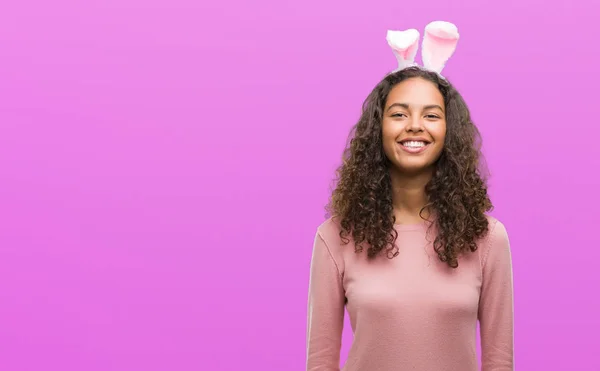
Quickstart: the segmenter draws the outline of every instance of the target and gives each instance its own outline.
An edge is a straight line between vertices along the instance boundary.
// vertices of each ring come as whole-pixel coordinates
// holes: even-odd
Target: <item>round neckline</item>
[[[427,225],[427,221],[424,221],[420,223],[404,224],[394,223],[394,228],[399,231],[412,231],[424,229]]]

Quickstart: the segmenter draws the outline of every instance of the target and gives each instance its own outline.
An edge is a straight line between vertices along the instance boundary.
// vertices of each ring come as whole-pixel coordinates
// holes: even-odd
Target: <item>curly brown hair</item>
[[[492,209],[483,172],[480,133],[473,123],[467,106],[460,94],[451,84],[436,73],[424,70],[418,67],[411,67],[387,75],[373,90],[364,102],[360,119],[351,131],[348,144],[344,151],[342,164],[337,170],[337,181],[326,210],[338,220],[341,227],[340,236],[346,244],[350,235],[354,241],[356,253],[363,251],[363,242],[369,246],[367,256],[372,259],[384,249],[389,259],[399,254],[395,242],[398,234],[394,227],[396,221],[393,212],[391,180],[389,169],[392,164],[384,153],[382,141],[382,125],[384,106],[391,89],[400,82],[412,78],[422,78],[435,84],[443,96],[446,109],[447,132],[442,153],[435,165],[433,177],[424,189],[429,200],[419,215],[426,210],[436,217],[430,221],[437,231],[433,246],[441,261],[453,268],[458,267],[458,258],[461,253],[477,250],[477,240],[487,233],[488,223],[485,213]]]

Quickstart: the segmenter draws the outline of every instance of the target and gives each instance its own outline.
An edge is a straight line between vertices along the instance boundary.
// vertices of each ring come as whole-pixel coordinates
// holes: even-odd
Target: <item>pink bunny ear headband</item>
[[[428,24],[425,29],[422,45],[422,54],[423,68],[435,72],[443,78],[441,73],[446,63],[453,54],[456,48],[459,37],[458,31],[456,26],[449,22],[439,21],[435,21]],[[420,35],[418,30],[414,29],[410,29],[403,31],[396,31],[388,30],[386,39],[396,57],[398,62],[398,67],[394,72],[413,66],[417,66],[414,60],[417,53]]]

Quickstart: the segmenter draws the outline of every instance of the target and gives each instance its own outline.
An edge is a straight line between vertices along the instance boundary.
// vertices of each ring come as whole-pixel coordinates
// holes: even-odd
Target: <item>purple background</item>
[[[598,4],[593,0],[569,1],[375,1],[242,1],[142,0],[68,1],[19,0],[3,3],[0,20],[0,369],[4,371],[304,370],[305,322],[309,263],[315,228],[323,220],[330,184],[350,127],[356,122],[362,100],[382,76],[396,66],[385,40],[386,29],[422,28],[433,19],[455,21],[463,38],[444,73],[464,95],[483,134],[496,216],[506,224],[511,238],[514,260],[517,370],[600,370],[600,282],[598,229],[600,134],[598,94]],[[342,358],[347,354],[352,333],[346,328]]]

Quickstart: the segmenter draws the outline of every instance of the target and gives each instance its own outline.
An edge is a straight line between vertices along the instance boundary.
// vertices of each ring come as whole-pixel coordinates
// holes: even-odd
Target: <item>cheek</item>
[[[388,141],[393,135],[393,126],[388,123],[388,122],[384,120],[384,121],[382,124],[382,138],[384,142]]]
[[[440,125],[436,125],[429,128],[429,132],[432,136],[436,142],[444,144],[446,133],[447,128],[445,123],[440,123]]]
[[[382,126],[382,140],[384,151],[388,156],[393,153],[396,141],[397,133],[394,131],[392,126],[384,122]]]
[[[443,127],[439,128],[431,134],[433,135],[436,142],[436,146],[435,155],[436,158],[440,158],[439,157],[443,151],[444,145],[445,145],[446,131],[446,126],[444,125]]]

